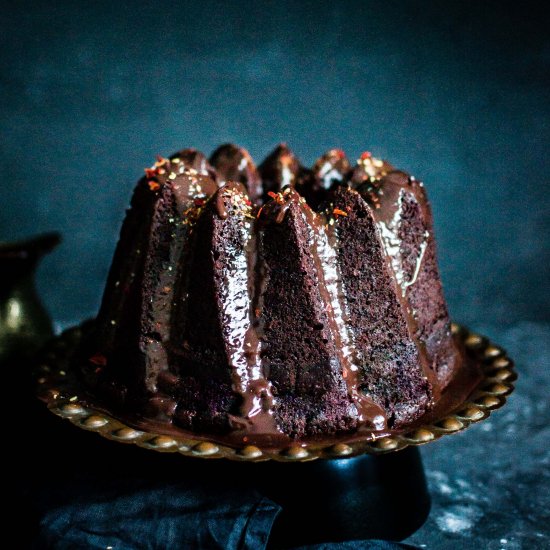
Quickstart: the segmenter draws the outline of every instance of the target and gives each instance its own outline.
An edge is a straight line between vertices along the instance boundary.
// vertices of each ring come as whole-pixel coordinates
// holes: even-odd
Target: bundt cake
[[[137,185],[122,230],[95,325],[79,356],[85,386],[119,415],[197,434],[212,434],[233,441],[307,440],[342,434],[387,432],[409,426],[432,409],[465,362],[463,351],[453,337],[437,267],[431,213],[422,182],[365,152],[353,167],[340,149],[328,151],[309,169],[301,165],[289,148],[281,143],[257,168],[247,151],[234,145],[222,145],[208,160],[198,150],[186,149],[168,158],[159,158]]]

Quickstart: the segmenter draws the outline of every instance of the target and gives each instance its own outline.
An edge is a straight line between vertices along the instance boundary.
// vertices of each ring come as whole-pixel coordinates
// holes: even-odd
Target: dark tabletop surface
[[[134,183],[157,152],[165,155],[190,144],[208,152],[223,140],[244,144],[258,160],[284,139],[306,163],[330,147],[343,147],[352,157],[366,148],[425,180],[433,206],[441,269],[452,317],[504,346],[518,363],[519,384],[507,407],[463,433],[426,446],[422,451],[434,505],[427,523],[407,541],[427,548],[542,548],[550,546],[548,390],[550,386],[550,273],[548,172],[550,44],[542,2],[265,2],[195,3],[98,2],[89,3],[55,2],[1,2],[0,7],[0,114],[2,186],[0,240],[15,239],[48,230],[61,230],[65,243],[44,261],[38,274],[39,290],[59,330],[95,314],[122,219]]]
[[[541,323],[523,322],[506,329],[480,324],[479,330],[506,348],[510,356],[516,360],[519,377],[515,391],[504,408],[492,414],[489,419],[471,427],[466,431],[423,447],[422,453],[432,499],[432,509],[427,523],[406,542],[433,549],[480,548],[497,550],[550,548],[550,407],[548,396],[550,385],[550,325]]]

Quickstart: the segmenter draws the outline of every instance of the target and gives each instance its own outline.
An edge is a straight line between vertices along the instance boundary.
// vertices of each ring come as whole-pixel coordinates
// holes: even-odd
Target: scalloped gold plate
[[[367,454],[380,454],[397,451],[409,446],[417,446],[435,441],[444,436],[456,433],[488,418],[491,412],[503,406],[514,388],[514,383],[517,378],[512,360],[508,357],[503,349],[492,343],[486,338],[453,323],[453,334],[463,342],[468,354],[481,365],[483,377],[466,400],[440,418],[415,426],[409,432],[389,435],[376,439],[369,437],[358,439],[356,435],[342,441],[326,443],[298,443],[282,448],[265,450],[253,445],[246,445],[236,448],[190,434],[167,435],[137,429],[90,405],[73,390],[66,391],[66,372],[62,370],[68,356],[80,339],[82,331],[81,326],[70,329],[54,339],[46,351],[36,372],[39,398],[45,402],[51,412],[70,421],[76,426],[117,442],[135,445],[160,452],[177,452],[184,455],[205,458],[224,458],[237,461],[254,462],[269,460],[288,462],[300,462],[323,458],[344,458]]]

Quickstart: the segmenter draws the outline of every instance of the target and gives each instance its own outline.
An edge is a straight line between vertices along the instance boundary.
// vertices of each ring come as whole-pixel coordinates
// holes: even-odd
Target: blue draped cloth
[[[260,550],[266,547],[273,522],[281,509],[278,505],[254,491],[212,493],[183,482],[167,485],[132,481],[114,483],[107,489],[98,489],[88,482],[75,483],[59,492],[49,490],[35,499],[39,520],[39,527],[33,542],[33,548],[53,548],[63,550],[77,548],[125,550],[184,548],[243,550]],[[352,541],[344,543],[327,543],[299,548],[318,549],[379,549],[414,548],[403,544],[381,541]],[[293,538],[289,532],[289,542]]]

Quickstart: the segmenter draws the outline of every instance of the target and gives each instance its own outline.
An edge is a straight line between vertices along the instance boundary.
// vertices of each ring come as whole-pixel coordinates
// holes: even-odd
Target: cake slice
[[[438,387],[445,389],[463,362],[463,352],[456,343],[451,333],[450,322],[437,265],[432,213],[423,184],[404,172],[390,169],[387,173],[388,166],[385,162],[383,173],[375,184],[375,190],[365,194],[368,200],[375,196],[373,214],[382,236],[385,249],[394,273],[395,279],[399,286],[401,299],[406,303],[419,347],[425,349],[430,370],[434,373],[438,381]]]
[[[315,214],[296,191],[288,188],[263,207],[260,219],[259,254],[265,270],[259,315],[262,344],[262,365],[273,386],[274,404],[274,415],[282,431],[294,437],[317,435],[353,430],[363,421],[376,429],[383,429],[385,420],[384,412],[365,396],[358,394],[355,379],[356,368],[349,352],[347,338],[340,332],[345,329],[338,301],[336,282],[329,278],[333,266],[322,264],[328,260],[324,220]]]
[[[433,393],[433,386],[429,380],[429,371],[424,350],[418,347],[415,341],[414,327],[407,323],[409,314],[406,303],[401,299],[401,288],[397,285],[390,265],[386,258],[383,240],[370,205],[355,190],[339,185],[332,197],[334,224],[330,225],[338,255],[338,262],[347,312],[347,325],[351,328],[353,345],[360,369],[360,389],[387,411],[389,427],[398,427],[413,421],[426,411],[430,405]]]

